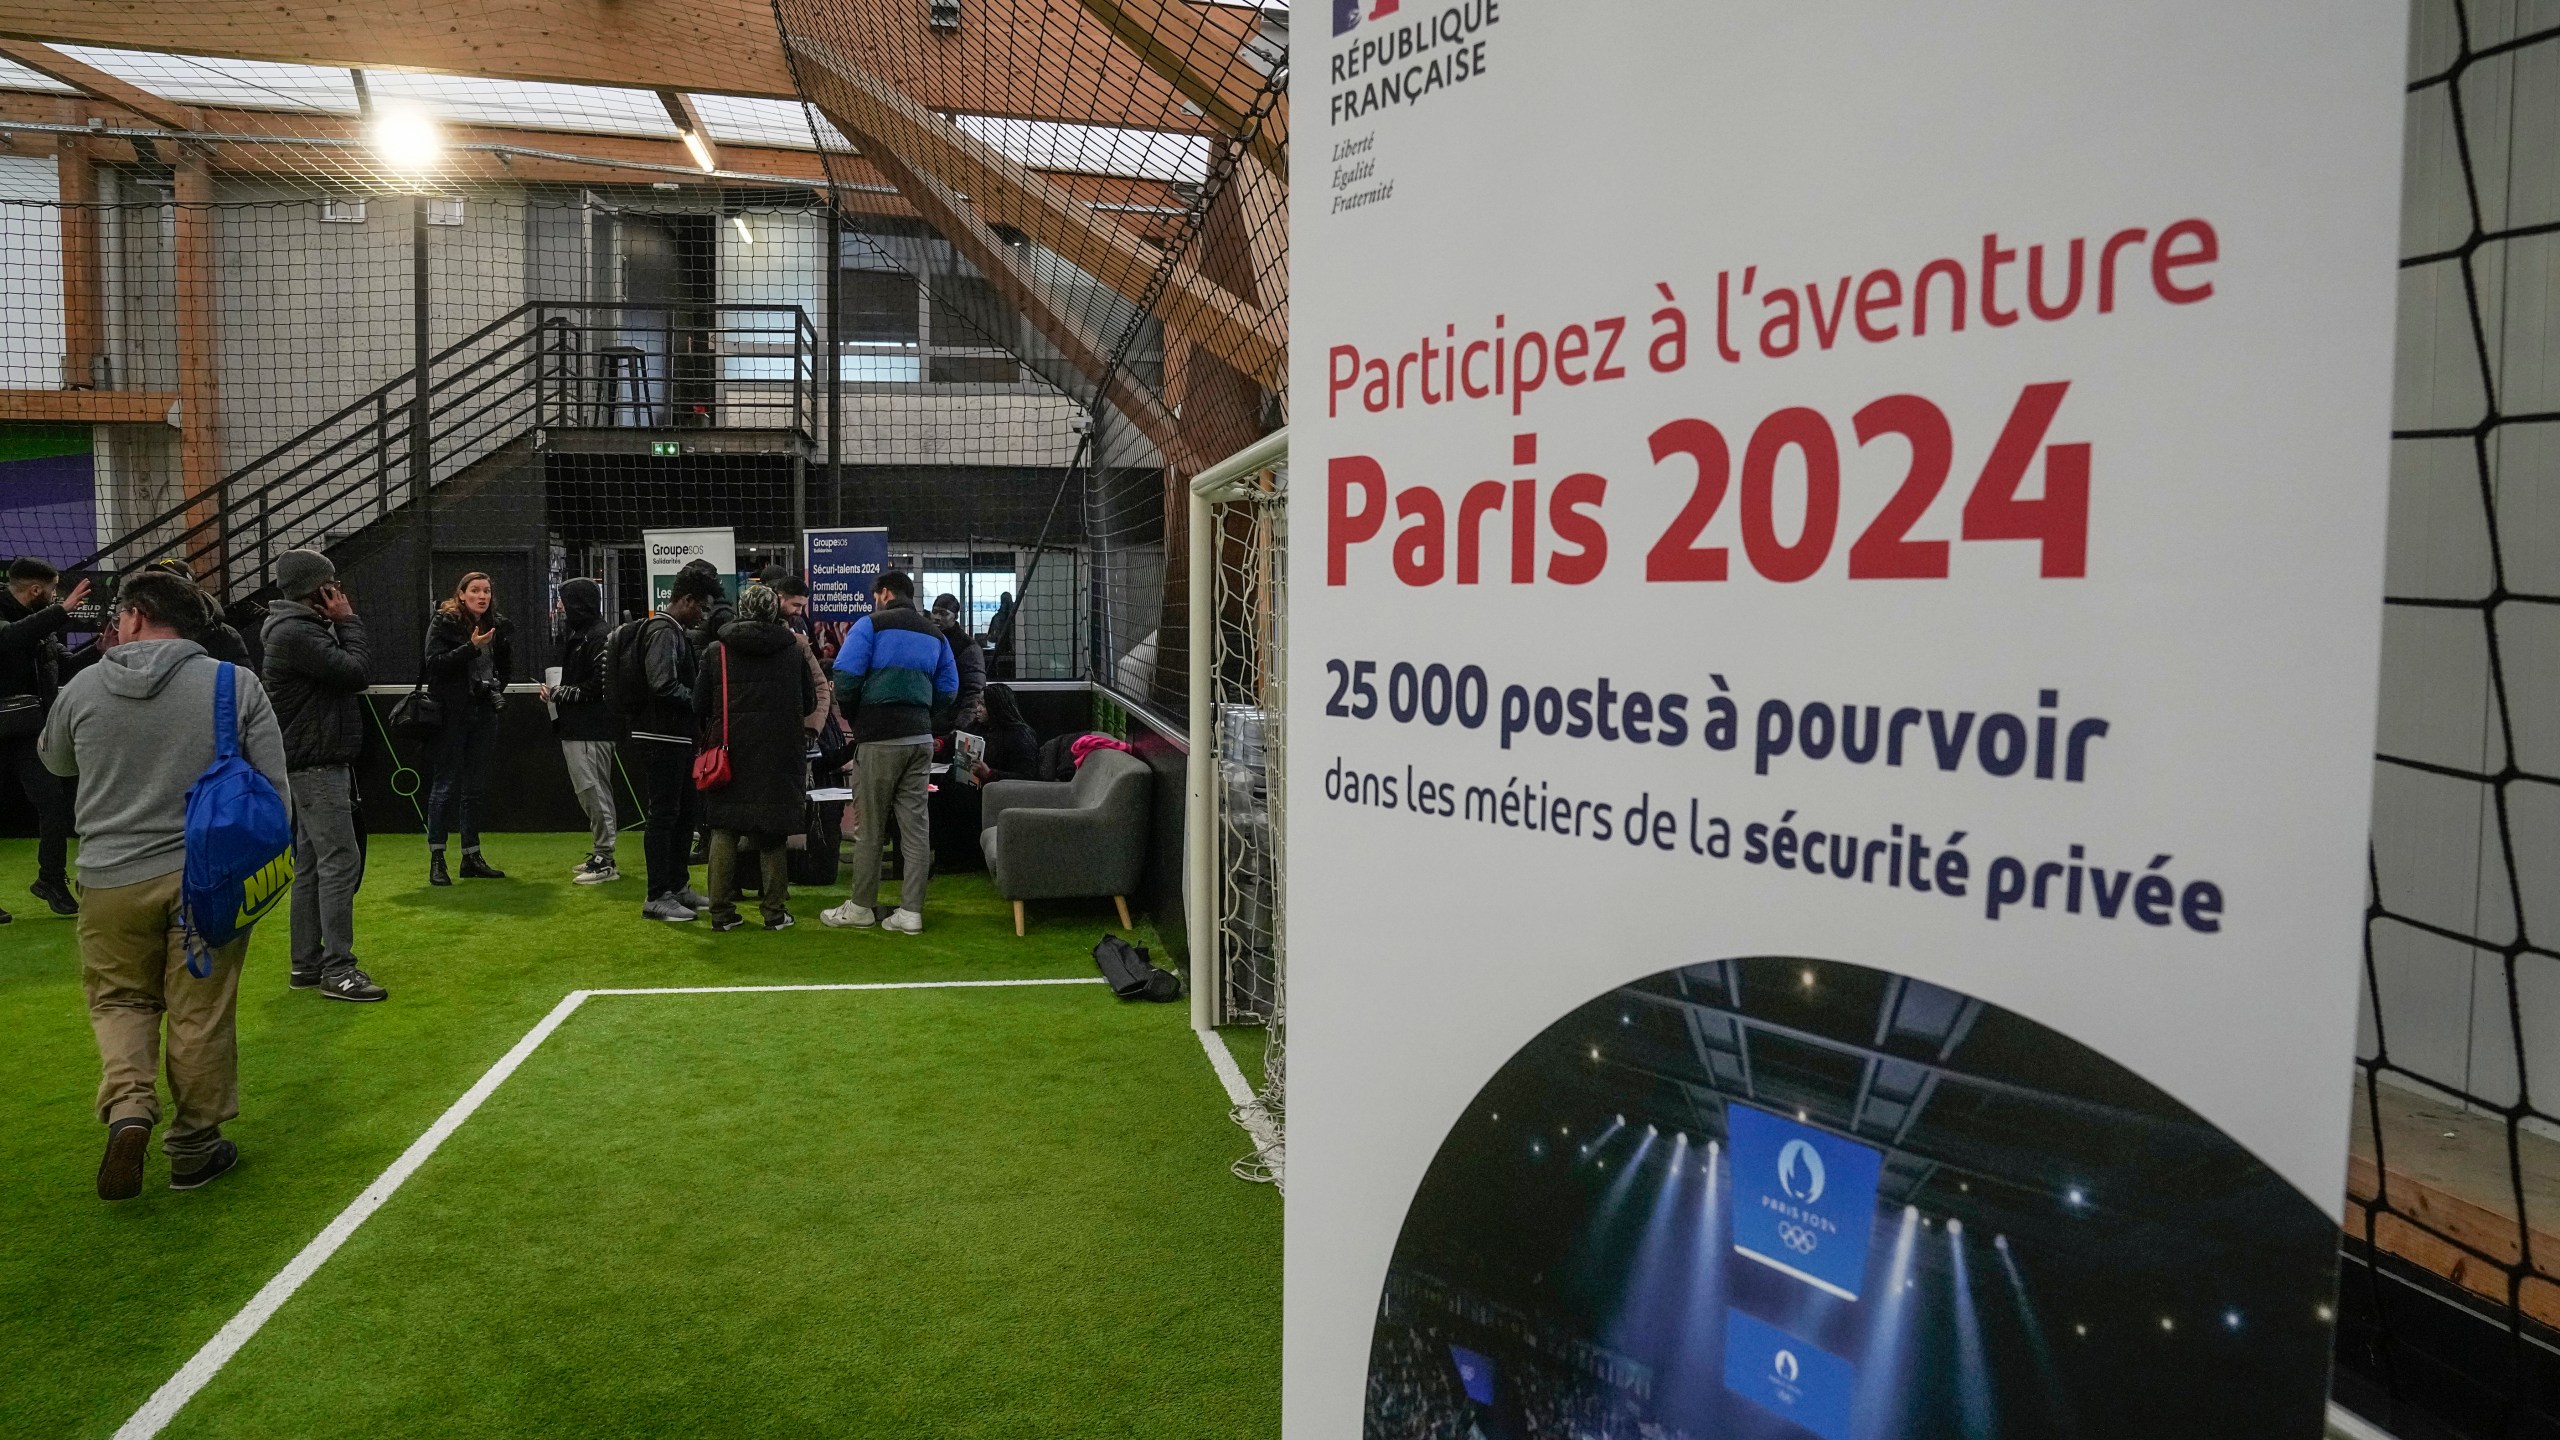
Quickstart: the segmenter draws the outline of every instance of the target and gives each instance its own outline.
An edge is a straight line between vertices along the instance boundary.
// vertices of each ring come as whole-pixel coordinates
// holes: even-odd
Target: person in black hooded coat
[[[795,634],[782,622],[779,596],[761,583],[749,586],[738,602],[737,614],[704,655],[693,693],[706,747],[726,745],[730,768],[729,784],[703,792],[703,817],[712,834],[709,863],[710,917],[714,931],[739,929],[737,868],[742,841],[752,842],[760,861],[759,901],[766,929],[779,930],[793,925],[788,910],[788,836],[804,831],[807,804],[804,717],[816,702],[815,686]]]

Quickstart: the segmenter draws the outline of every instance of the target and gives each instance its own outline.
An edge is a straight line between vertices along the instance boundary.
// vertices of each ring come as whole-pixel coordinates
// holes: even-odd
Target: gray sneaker
[[[645,903],[642,914],[646,919],[671,923],[691,922],[697,918],[697,912],[674,897],[662,897]]]
[[[686,908],[697,911],[705,910],[711,905],[708,897],[688,886],[680,891],[672,898]]]

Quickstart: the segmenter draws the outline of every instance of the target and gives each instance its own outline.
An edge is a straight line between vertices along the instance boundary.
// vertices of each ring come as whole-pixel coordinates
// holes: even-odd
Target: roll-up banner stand
[[[1887,6],[1353,0],[1299,13],[1293,318],[1289,1114],[1285,1432],[1295,1440],[1408,1434],[1758,1436],[2316,1436],[2326,1395],[2357,1002],[2389,420],[2405,6],[2369,0]]]
[[[853,622],[873,613],[873,588],[878,575],[888,568],[888,530],[884,527],[831,527],[803,531],[806,574],[810,590],[810,619],[817,621]]]
[[[707,560],[719,570],[725,592],[733,602],[739,591],[733,529],[723,528],[644,530],[642,535],[651,609],[663,609],[671,596],[674,578],[684,565],[698,559]]]

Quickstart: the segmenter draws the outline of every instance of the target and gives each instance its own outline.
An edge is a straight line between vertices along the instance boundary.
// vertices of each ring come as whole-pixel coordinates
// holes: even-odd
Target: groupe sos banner
[[[885,527],[835,527],[804,530],[805,571],[810,589],[810,617],[818,621],[854,622],[873,612],[873,589],[878,575],[888,568],[888,533]]]
[[[1581,1432],[1713,1436],[2317,1434],[2325,1395],[2353,1042],[2380,593],[2405,7],[2380,3],[1864,6],[1341,0],[1300,32],[1293,403],[1290,1138],[1286,1427],[1291,1436]]]
[[[647,530],[642,533],[651,609],[663,609],[671,596],[675,577],[684,566],[697,560],[707,560],[719,571],[724,588],[734,601],[738,590],[734,531],[726,527],[711,528]]]

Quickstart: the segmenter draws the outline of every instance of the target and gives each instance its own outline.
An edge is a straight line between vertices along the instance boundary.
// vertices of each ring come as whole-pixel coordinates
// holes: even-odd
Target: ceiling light
[[[412,103],[384,104],[376,106],[376,117],[370,128],[370,138],[376,154],[389,169],[398,174],[415,175],[431,171],[442,162],[444,148],[441,133],[432,115]]]
[[[718,167],[708,146],[698,132],[685,129],[680,136],[681,142],[699,167],[706,172],[716,172]]]
[[[732,216],[731,221],[741,239],[742,243],[750,244],[754,243],[754,237],[742,216]]]

